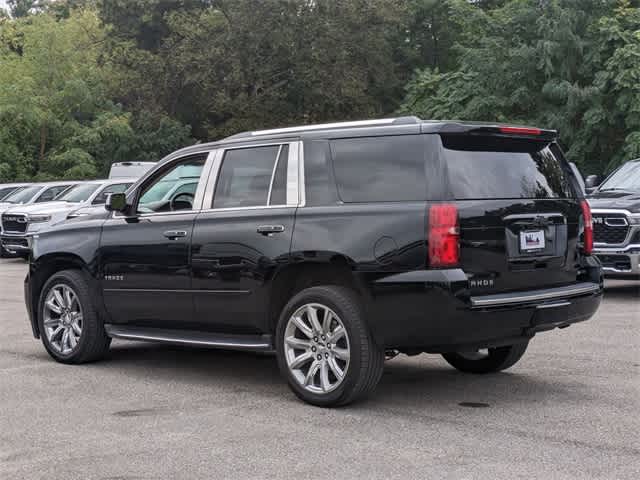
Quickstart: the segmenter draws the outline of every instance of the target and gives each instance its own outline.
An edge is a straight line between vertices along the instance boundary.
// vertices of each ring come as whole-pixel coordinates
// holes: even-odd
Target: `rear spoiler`
[[[542,129],[524,126],[504,125],[494,125],[467,123],[450,122],[434,124],[422,123],[422,133],[434,133],[450,135],[455,135],[459,134],[466,135],[498,136],[499,137],[524,139],[547,142],[547,143],[555,141],[558,135],[556,130]]]

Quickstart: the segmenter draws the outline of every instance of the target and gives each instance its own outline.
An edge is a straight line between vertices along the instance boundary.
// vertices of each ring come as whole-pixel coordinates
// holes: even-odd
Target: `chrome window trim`
[[[271,204],[271,200],[273,185],[274,180],[280,157],[282,152],[283,146],[283,144],[281,144],[278,149],[278,150],[272,171],[271,177],[270,180],[268,193],[267,197],[267,201],[266,205],[270,205]]]
[[[210,210],[212,205],[218,178],[222,163],[223,156],[226,149],[217,149],[214,159],[209,177],[206,186],[202,207],[202,211],[206,211]]]
[[[299,160],[298,188],[298,201],[297,206],[302,207],[306,206],[306,199],[305,176],[304,148],[302,140],[298,141],[299,152],[298,156]]]
[[[199,213],[214,213],[219,212],[221,213],[239,211],[261,210],[278,209],[291,209],[296,208],[295,206],[283,205],[263,205],[261,206],[254,206],[234,207],[214,208],[208,209],[204,209]]]
[[[288,168],[287,172],[286,195],[287,206],[297,206],[299,203],[299,175],[300,153],[300,142],[298,141],[290,144],[290,151]]]
[[[193,208],[190,210],[185,210],[164,212],[144,213],[137,213],[133,215],[125,216],[113,211],[111,218],[143,218],[159,216],[192,214],[197,213],[202,210],[206,186],[211,173],[217,151],[216,149],[207,152],[202,152],[189,154],[177,157],[168,163],[172,165],[190,157],[205,153],[207,153],[207,157],[200,176],[193,203]]]
[[[295,207],[299,205],[299,178],[300,177],[298,155],[300,150],[299,141],[273,141],[266,143],[237,145],[225,147],[221,147],[217,152],[207,184],[201,211],[204,212],[222,212],[250,210]],[[266,205],[235,207],[230,207],[214,208],[213,203],[217,184],[226,152],[230,150],[244,149],[266,147],[279,145],[278,154],[271,177],[271,181]],[[288,155],[286,197],[286,204],[276,205],[269,205],[275,173],[281,152],[285,144],[289,147]]]

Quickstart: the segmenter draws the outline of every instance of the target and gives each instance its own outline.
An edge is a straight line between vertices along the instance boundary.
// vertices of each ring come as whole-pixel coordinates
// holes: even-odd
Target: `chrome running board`
[[[105,331],[109,337],[135,341],[145,341],[166,343],[180,345],[187,345],[225,349],[264,352],[272,352],[274,349],[271,335],[238,335],[222,334],[198,331],[166,329],[110,324],[105,324]]]

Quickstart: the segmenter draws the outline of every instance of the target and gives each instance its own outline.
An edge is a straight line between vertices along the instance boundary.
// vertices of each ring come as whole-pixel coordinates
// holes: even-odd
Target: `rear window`
[[[426,200],[426,191],[424,145],[421,135],[401,135],[403,136],[367,137],[334,140],[330,142],[334,171],[340,199],[346,203]]]
[[[506,199],[521,198],[534,199],[575,197],[570,182],[570,173],[566,170],[568,166],[563,165],[561,152],[557,146],[534,141],[485,137],[453,136],[442,136],[443,152],[449,178],[450,187],[455,198],[459,200],[474,199]]]

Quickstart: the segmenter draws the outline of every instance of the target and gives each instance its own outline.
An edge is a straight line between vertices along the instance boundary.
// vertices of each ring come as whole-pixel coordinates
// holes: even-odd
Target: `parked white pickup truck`
[[[14,206],[6,210],[1,216],[2,232],[0,238],[1,245],[6,253],[27,257],[30,250],[29,240],[31,236],[52,225],[66,220],[71,212],[85,206],[96,206],[104,204],[109,193],[122,193],[134,183],[136,179],[114,179],[110,180],[99,180],[81,183],[75,185],[51,202]]]
[[[42,204],[52,201],[73,186],[81,183],[74,181],[63,181],[59,182],[36,183],[26,187],[17,189],[6,197],[0,203],[0,215],[4,212],[17,206],[25,206],[38,204]],[[15,251],[8,252],[0,242],[0,257],[15,255]],[[2,224],[0,221],[0,239],[3,233]]]

